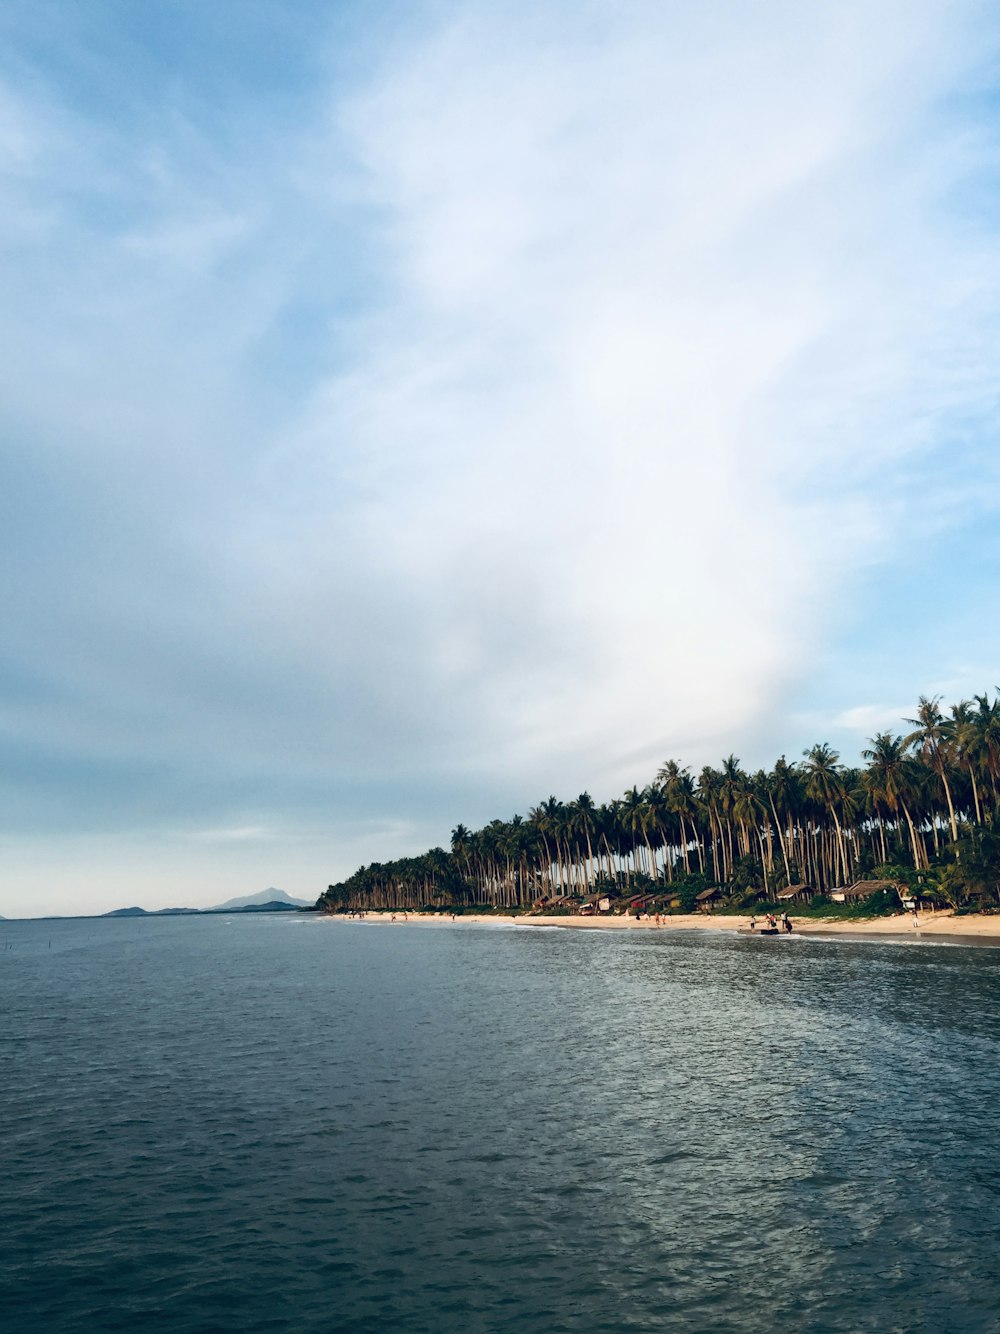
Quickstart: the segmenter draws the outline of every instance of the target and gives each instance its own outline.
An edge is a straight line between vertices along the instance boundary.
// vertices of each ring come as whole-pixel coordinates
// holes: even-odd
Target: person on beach
[[[756,916],[752,914],[750,917],[749,926],[750,931],[753,932],[756,930]]]
[[[793,929],[793,925],[791,920],[788,916],[787,911],[783,916],[783,925],[786,933],[791,933]]]

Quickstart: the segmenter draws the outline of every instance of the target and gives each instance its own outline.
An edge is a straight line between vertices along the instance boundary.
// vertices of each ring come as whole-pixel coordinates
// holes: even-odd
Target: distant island
[[[105,918],[120,918],[187,915],[207,915],[225,913],[247,913],[304,911],[313,909],[313,904],[303,900],[293,898],[284,891],[273,887],[251,895],[233,898],[219,905],[203,909],[180,907],[151,910],[133,906],[112,910],[100,915]]]

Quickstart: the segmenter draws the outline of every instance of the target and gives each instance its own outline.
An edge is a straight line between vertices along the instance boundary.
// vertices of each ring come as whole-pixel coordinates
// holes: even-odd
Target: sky
[[[1000,318],[1000,27],[994,5],[966,0],[489,0],[208,4],[193,0],[8,0],[0,12],[0,908],[5,917],[206,904],[273,885],[309,900],[362,864],[448,844],[451,828],[524,812],[550,794],[611,799],[673,757],[698,768],[734,752],[753,768],[827,740],[851,763],[876,729],[899,729],[921,693],[953,700],[1000,685],[1000,453],[996,445]]]

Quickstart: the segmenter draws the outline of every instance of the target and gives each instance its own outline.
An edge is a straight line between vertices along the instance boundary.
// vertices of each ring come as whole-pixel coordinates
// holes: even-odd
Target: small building
[[[787,887],[776,895],[776,902],[808,902],[816,892],[815,888],[811,885],[802,884]]]
[[[722,899],[722,891],[717,887],[711,887],[702,891],[695,896],[695,902],[699,911],[710,912],[713,904]]]
[[[637,913],[648,910],[655,900],[656,895],[645,893],[639,893],[620,900],[619,907],[626,914],[633,911]]]
[[[898,887],[895,881],[881,880],[861,880],[850,885],[840,887],[830,890],[829,897],[836,902],[851,902],[865,899],[875,893],[882,891],[891,894],[898,894]]]
[[[610,911],[611,905],[611,900],[609,895],[605,892],[594,892],[584,897],[580,910],[582,912],[606,912]]]

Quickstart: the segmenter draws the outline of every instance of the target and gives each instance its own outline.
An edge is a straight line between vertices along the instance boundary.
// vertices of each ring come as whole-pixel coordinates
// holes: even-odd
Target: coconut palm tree
[[[940,696],[932,698],[920,695],[916,718],[905,719],[916,729],[904,739],[907,746],[915,746],[927,765],[936,773],[942,785],[947,803],[952,842],[958,842],[958,831],[954,805],[947,771],[949,747],[954,735],[954,728],[944,716],[940,708]]]
[[[984,694],[974,696],[976,707],[973,717],[973,723],[976,746],[982,765],[985,770],[992,792],[994,810],[1000,800],[998,781],[1000,777],[1000,696],[993,702]]]
[[[819,743],[804,752],[806,762],[804,766],[806,796],[812,800],[820,810],[829,814],[835,826],[837,858],[844,881],[848,878],[847,863],[843,842],[843,834],[838,812],[838,805],[842,802],[845,792],[842,768],[839,764],[839,753],[825,743]],[[835,866],[831,866],[831,883],[837,874]]]
[[[585,884],[588,890],[591,884],[594,861],[593,855],[592,834],[596,826],[596,804],[588,792],[582,792],[575,801],[569,804],[567,810],[570,828],[577,837],[582,837],[585,841],[587,856],[584,876]]]
[[[916,763],[910,755],[904,739],[886,732],[877,734],[862,752],[869,765],[863,780],[876,801],[896,816],[901,811],[908,825],[915,870],[919,871],[926,862],[913,820],[908,802],[912,800],[919,778]]]
[[[668,807],[678,821],[680,854],[685,873],[690,874],[689,847],[691,840],[695,841],[700,868],[703,872],[701,845],[697,830],[697,808],[694,791],[694,786],[689,770],[681,766],[674,760],[670,760],[659,770],[658,779],[663,789]]]

